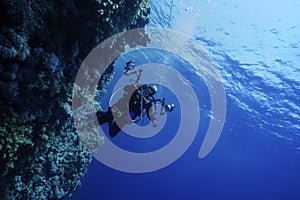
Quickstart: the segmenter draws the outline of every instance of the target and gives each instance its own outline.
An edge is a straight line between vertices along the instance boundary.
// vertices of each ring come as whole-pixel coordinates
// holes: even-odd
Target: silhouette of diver
[[[134,63],[131,59],[130,61],[126,62],[126,66],[124,68],[124,74],[125,74],[129,71],[134,69],[135,67]]]
[[[156,119],[151,111],[152,103],[158,101],[152,96],[157,92],[157,87],[153,85],[149,86],[145,85],[140,86],[137,90],[134,86],[124,86],[124,93],[123,97],[110,107],[109,107],[107,112],[103,113],[99,112],[96,113],[99,124],[101,125],[108,122],[109,124],[109,135],[112,137],[116,136],[119,132],[126,124],[130,124],[133,122],[138,122],[137,118],[143,116],[143,110],[145,109],[148,117],[152,122],[155,127],[157,123]]]
[[[155,118],[153,110],[151,109],[153,104],[155,105],[159,101],[162,105],[161,115],[162,114],[173,111],[175,105],[173,104],[165,105],[165,99],[163,98],[155,99],[154,95],[159,91],[155,85],[149,85],[145,84],[141,85],[138,84],[136,85],[127,85],[123,88],[124,92],[123,96],[116,103],[109,107],[105,113],[98,111],[96,114],[98,122],[101,125],[105,123],[109,123],[109,135],[114,138],[126,124],[136,123],[140,120],[143,122],[144,109],[146,112],[147,116],[152,122],[154,127],[158,126],[157,125],[157,119]],[[140,77],[142,71],[140,69],[136,84]]]

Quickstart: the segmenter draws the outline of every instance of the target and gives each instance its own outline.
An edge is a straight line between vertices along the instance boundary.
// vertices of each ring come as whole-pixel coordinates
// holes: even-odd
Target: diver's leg
[[[124,120],[118,120],[118,122],[117,124],[115,120],[113,123],[110,123],[109,130],[109,134],[111,137],[115,137],[126,124],[126,121]]]
[[[111,111],[110,108],[107,112],[103,113],[102,112],[98,112],[96,113],[97,119],[95,119],[99,121],[97,122],[101,125],[107,122],[109,122],[113,120],[113,116]],[[96,120],[95,123],[96,125]]]
[[[121,130],[115,121],[110,127],[109,125],[109,134],[111,137],[115,137],[120,131]]]

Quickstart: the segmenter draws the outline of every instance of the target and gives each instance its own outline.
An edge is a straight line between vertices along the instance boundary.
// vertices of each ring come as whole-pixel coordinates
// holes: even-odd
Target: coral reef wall
[[[91,159],[91,153],[84,146],[76,133],[72,119],[71,104],[71,99],[73,84],[78,68],[88,52],[100,42],[112,35],[128,29],[143,26],[148,22],[149,9],[147,0],[42,0],[38,1],[32,0],[0,0],[0,7],[0,112],[0,199],[62,199],[76,190],[79,186],[82,178]],[[108,80],[113,73],[113,69],[107,72],[106,77],[101,80]]]

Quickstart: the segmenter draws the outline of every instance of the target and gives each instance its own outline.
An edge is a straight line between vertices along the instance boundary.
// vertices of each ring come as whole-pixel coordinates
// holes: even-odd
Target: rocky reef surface
[[[80,180],[83,176],[90,161],[92,155],[81,142],[76,132],[72,118],[71,100],[73,84],[78,68],[89,51],[99,43],[112,35],[131,28],[144,26],[148,21],[149,8],[147,0],[45,0],[38,1],[30,0],[1,0],[0,5],[0,119],[0,199],[62,199],[71,194],[80,186]],[[104,83],[109,80],[113,72],[113,65],[101,79]],[[104,88],[99,87],[100,94]],[[100,138],[95,138],[97,143]]]

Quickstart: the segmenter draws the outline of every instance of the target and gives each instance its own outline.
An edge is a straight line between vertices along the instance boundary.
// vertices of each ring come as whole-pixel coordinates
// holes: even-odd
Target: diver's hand
[[[158,122],[156,121],[158,120],[154,119],[152,121],[154,129],[156,127],[157,127]]]

